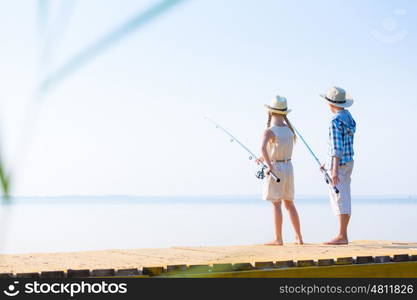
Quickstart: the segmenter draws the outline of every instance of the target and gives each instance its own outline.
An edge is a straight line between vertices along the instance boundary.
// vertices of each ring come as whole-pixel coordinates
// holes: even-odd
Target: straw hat
[[[354,100],[349,97],[350,96],[346,94],[345,90],[339,87],[333,87],[331,88],[330,88],[326,95],[319,95],[322,97],[330,104],[337,107],[345,108],[349,107],[353,105]]]
[[[267,108],[269,112],[281,114],[287,114],[292,111],[288,109],[287,104],[287,99],[284,97],[277,95],[276,97],[271,100],[270,105],[265,105]]]

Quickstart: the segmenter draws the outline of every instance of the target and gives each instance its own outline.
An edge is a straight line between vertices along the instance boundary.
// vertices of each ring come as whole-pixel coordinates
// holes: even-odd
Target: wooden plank
[[[66,275],[64,271],[44,271],[40,273],[40,277],[43,278],[66,278]]]
[[[294,261],[290,260],[285,260],[287,261],[278,261],[275,263],[276,267],[281,268],[295,267],[296,263],[295,265]]]
[[[67,278],[83,278],[90,277],[90,270],[86,269],[82,269],[78,270],[68,269],[67,272]]]
[[[407,254],[398,254],[393,256],[393,261],[396,262],[404,262],[409,261],[409,255]]]
[[[255,262],[255,268],[258,269],[264,269],[275,268],[275,266],[274,262],[270,261],[266,261],[268,262]]]
[[[228,263],[230,264],[213,264],[212,268],[212,272],[224,272],[233,271],[233,268],[232,264]]]
[[[145,275],[141,274],[143,275],[117,275],[110,277],[105,277],[108,278],[130,278],[128,279],[133,278],[141,278],[141,279],[143,278],[148,279],[146,278],[151,278],[153,277],[149,275]]]
[[[300,260],[298,261],[297,262],[297,267],[308,267],[315,266],[315,264],[314,260]]]
[[[334,259],[319,259],[317,263],[318,266],[330,266],[335,264]]]
[[[372,256],[357,256],[355,262],[356,264],[360,264],[373,263],[374,260]]]
[[[255,268],[251,265],[253,264],[247,263],[237,263],[233,264],[233,270],[236,271],[243,271],[252,270]]]
[[[118,269],[116,272],[115,276],[128,276],[141,275],[138,269],[136,268],[131,268],[127,269]]]
[[[162,267],[143,267],[142,270],[142,274],[147,275],[153,276],[157,276],[161,275],[164,271],[164,268]]]
[[[187,265],[183,265],[183,264],[181,265],[168,265],[167,268],[167,272],[172,274],[175,273],[184,273],[188,271],[188,269]]]
[[[412,262],[394,263],[362,264],[341,265],[289,268],[282,268],[232,272],[212,273],[188,274],[184,274],[176,276],[159,276],[162,277],[174,277],[197,278],[417,278],[417,261]]]
[[[205,273],[210,271],[210,266],[208,265],[190,265],[189,267],[189,271],[193,273]]]
[[[94,269],[93,271],[92,269],[90,276],[93,277],[102,277],[115,276],[115,270],[113,269]]]
[[[40,274],[36,272],[31,272],[29,273],[18,273],[16,274],[16,278],[40,278]]]
[[[337,258],[335,264],[338,265],[346,265],[353,264],[354,262],[353,258],[351,257],[339,257],[341,258]]]
[[[206,265],[190,265],[188,268],[187,265],[168,265],[166,270],[162,267],[144,267],[142,271],[135,269],[120,269],[116,271],[113,269],[105,269],[85,270],[76,270],[58,271],[44,271],[40,273],[33,272],[13,274],[11,273],[0,273],[0,278],[13,278],[14,276],[18,278],[58,278],[105,277],[116,277],[131,276],[137,278],[142,278],[152,276],[179,275],[179,277],[195,276],[204,275],[206,273],[230,273],[256,271],[256,270],[291,269],[295,266],[301,269],[316,267],[339,267],[352,265],[384,265],[386,270],[388,265],[400,265],[412,262],[417,263],[417,254],[410,255],[406,254],[396,254],[391,257],[387,255],[381,256],[359,256],[355,259],[352,257],[340,257],[336,259],[318,259],[316,263],[314,260],[298,260],[295,264],[292,260],[272,262],[274,261],[265,261],[255,262],[254,266],[249,263],[239,263],[233,264],[229,263],[213,264],[212,266]],[[394,269],[399,270],[398,266]],[[357,274],[361,277],[361,273]]]
[[[376,263],[387,263],[391,261],[391,260],[390,256],[375,256],[374,261]]]

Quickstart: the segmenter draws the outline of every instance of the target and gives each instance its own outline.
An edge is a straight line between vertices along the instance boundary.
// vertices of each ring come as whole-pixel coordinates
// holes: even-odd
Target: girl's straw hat
[[[270,105],[265,105],[267,108],[269,112],[281,114],[287,114],[292,111],[288,109],[287,104],[287,99],[284,97],[277,95],[276,97],[271,100]]]
[[[330,88],[326,95],[319,95],[322,97],[329,103],[334,106],[338,107],[345,108],[349,107],[353,105],[354,100],[349,97],[350,96],[346,94],[345,90],[339,87],[333,87],[331,88]]]

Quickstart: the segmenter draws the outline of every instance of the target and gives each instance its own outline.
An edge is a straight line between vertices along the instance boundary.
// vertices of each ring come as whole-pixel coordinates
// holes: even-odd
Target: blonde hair
[[[297,139],[297,137],[296,133],[294,129],[294,128],[286,115],[278,114],[281,115],[283,117],[284,121],[288,127],[293,133],[293,139],[295,143]],[[269,112],[268,115],[267,125],[267,129],[269,129],[271,124],[272,116],[273,113]]]
[[[269,112],[268,115],[267,125],[267,129],[269,129],[270,125],[271,125],[272,113]]]

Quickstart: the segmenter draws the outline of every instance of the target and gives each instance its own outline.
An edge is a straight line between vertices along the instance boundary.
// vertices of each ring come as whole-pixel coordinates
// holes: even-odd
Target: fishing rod
[[[334,186],[333,182],[328,173],[322,166],[322,164],[311,148],[297,129],[293,126],[293,127],[297,134],[305,145],[320,167],[320,170],[323,174],[325,178],[326,183],[331,187],[336,194],[340,193],[336,186]]]
[[[259,179],[264,179],[265,177],[265,171],[268,167],[258,159],[259,158],[242,143],[237,139],[229,132],[224,128],[220,125],[211,119],[207,117],[205,117],[207,120],[215,125],[215,127],[221,130],[231,138],[231,142],[235,141],[245,150],[250,154],[249,159],[250,160],[255,159],[255,161],[259,162],[261,166],[261,170],[257,172],[255,176]],[[277,182],[280,182],[280,180],[271,170],[269,173],[273,179]]]

